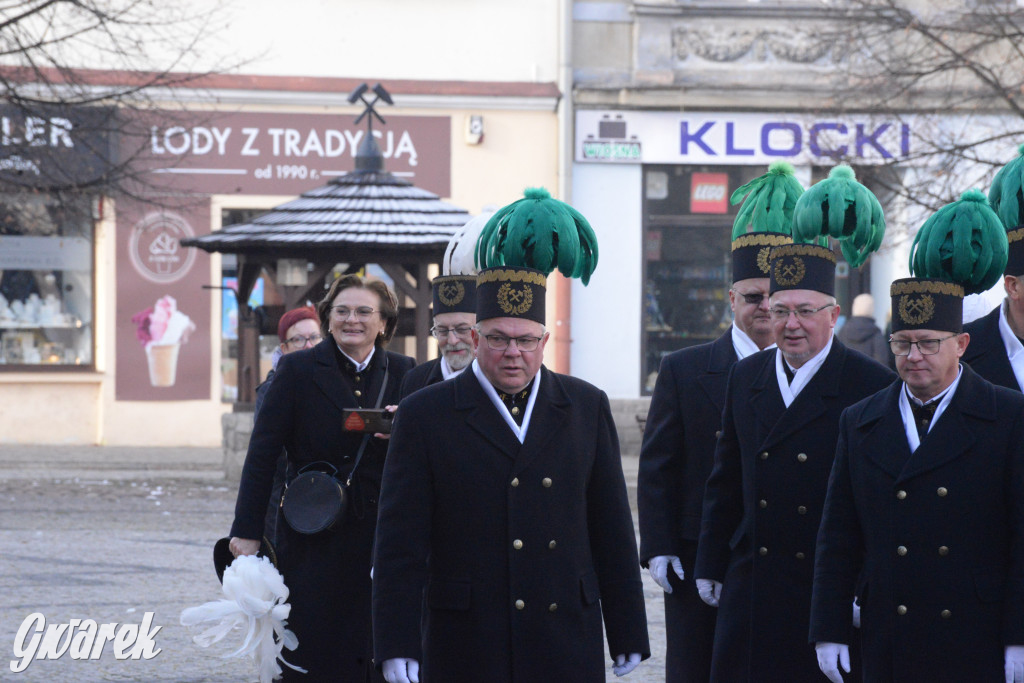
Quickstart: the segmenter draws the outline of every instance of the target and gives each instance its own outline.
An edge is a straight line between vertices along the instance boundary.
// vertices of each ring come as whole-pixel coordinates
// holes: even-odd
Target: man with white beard
[[[431,333],[438,342],[439,356],[416,367],[405,375],[401,389],[402,398],[426,386],[458,376],[473,361],[474,355],[471,331],[476,322],[476,277],[472,275],[443,275],[432,280],[434,318]]]

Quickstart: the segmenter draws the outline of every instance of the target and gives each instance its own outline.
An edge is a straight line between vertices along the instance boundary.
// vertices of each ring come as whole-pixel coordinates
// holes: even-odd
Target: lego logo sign
[[[724,214],[728,212],[728,173],[694,173],[691,177],[691,190],[690,213],[697,214]]]

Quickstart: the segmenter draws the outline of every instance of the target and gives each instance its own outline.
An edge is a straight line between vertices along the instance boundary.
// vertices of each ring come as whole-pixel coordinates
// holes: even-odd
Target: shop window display
[[[730,247],[732,224],[737,209],[728,202],[732,191],[764,171],[759,167],[723,166],[671,166],[649,165],[644,167],[644,270],[641,390],[649,395],[653,390],[662,357],[678,349],[712,341],[727,329],[732,320],[728,297],[731,275]]]
[[[65,197],[55,194],[22,193],[18,194],[0,194],[0,368],[24,370],[47,367],[91,367],[93,363],[93,232],[92,201],[85,197]]]

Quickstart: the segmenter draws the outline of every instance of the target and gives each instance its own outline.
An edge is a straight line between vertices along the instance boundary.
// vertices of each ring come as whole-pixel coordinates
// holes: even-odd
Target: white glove
[[[615,663],[613,667],[614,674],[618,677],[624,676],[634,670],[641,663],[641,655],[638,653],[630,653],[628,656],[624,654],[620,654],[615,657]]]
[[[1018,645],[1011,645],[1006,647],[1005,654],[1005,679],[1006,683],[1024,683],[1024,646]]]
[[[419,664],[417,660],[409,658],[393,658],[384,661],[382,665],[382,671],[384,679],[389,683],[419,683]]]
[[[723,583],[708,579],[703,579],[697,578],[695,582],[699,596],[706,604],[716,608],[719,604]]]
[[[815,643],[815,648],[819,667],[823,674],[833,683],[844,683],[838,665],[836,660],[846,673],[850,673],[850,658],[848,645],[844,644],[825,642]]]
[[[856,599],[855,599],[853,603],[853,610],[852,623],[855,628],[860,628],[861,624],[861,608]]]
[[[663,589],[665,593],[672,593],[673,589],[667,577],[668,567],[670,563],[680,581],[684,580],[685,576],[679,557],[671,555],[664,555],[651,558],[649,565],[649,572],[654,581]]]

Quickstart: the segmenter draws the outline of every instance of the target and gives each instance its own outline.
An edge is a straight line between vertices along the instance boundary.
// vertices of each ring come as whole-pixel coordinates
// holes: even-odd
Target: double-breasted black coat
[[[670,683],[708,680],[717,611],[704,603],[696,592],[693,572],[699,535],[705,484],[713,466],[715,446],[719,434],[729,369],[737,360],[730,329],[716,341],[672,352],[663,359],[649,408],[640,455],[637,492],[641,564],[646,567],[652,556],[667,555],[680,556],[686,580],[679,582],[671,568],[668,575],[674,591],[665,595],[666,645],[666,680]]]
[[[964,326],[964,331],[970,334],[970,341],[962,359],[979,375],[994,384],[1021,391],[1021,387],[1012,369],[999,328],[999,321],[1001,305],[986,315]]]
[[[810,636],[811,641],[850,643],[849,604],[858,575],[863,570],[860,634],[865,681],[1003,681],[1004,646],[1024,643],[1024,396],[986,381],[964,365],[960,381],[952,400],[912,455],[909,448],[898,403],[902,381],[849,408],[842,417],[837,451],[818,539]]]
[[[787,409],[777,383],[775,349],[763,351],[736,362],[731,372],[713,471],[707,484],[695,577],[723,581],[712,666],[712,681],[821,681],[814,651],[807,643],[816,537],[834,455],[840,414],[846,407],[888,385],[896,376],[886,367],[833,339],[832,347],[820,368]]]
[[[518,441],[484,391],[472,368],[449,381],[429,386],[408,397],[399,407],[384,472],[374,564],[373,606],[375,661],[406,656],[421,661],[421,679],[424,683],[575,681],[605,681],[602,615],[611,654],[649,653],[644,600],[635,539],[614,425],[606,395],[591,384],[541,368],[537,397],[524,443]]]
[[[287,623],[299,640],[298,650],[283,652],[286,661],[310,670],[308,675],[297,674],[284,666],[285,678],[309,681],[364,681],[373,672],[370,611],[370,571],[378,495],[387,445],[385,441],[371,437],[355,476],[352,491],[353,504],[341,525],[315,535],[297,534],[281,519],[278,526],[278,566],[290,591],[291,613]],[[412,358],[377,349],[367,369],[360,373],[337,349],[334,339],[329,337],[315,347],[282,356],[254,427],[242,474],[231,536],[259,539],[263,531],[264,517],[277,459],[284,447],[288,453],[290,479],[302,466],[319,461],[330,462],[344,478],[351,469],[362,438],[359,433],[342,431],[344,409],[374,406],[384,377],[386,360],[388,378],[381,405],[398,404],[402,376],[415,365]]]
[[[416,366],[405,375],[402,382],[400,396],[403,398],[426,386],[444,381],[444,378],[441,367],[441,356]]]

